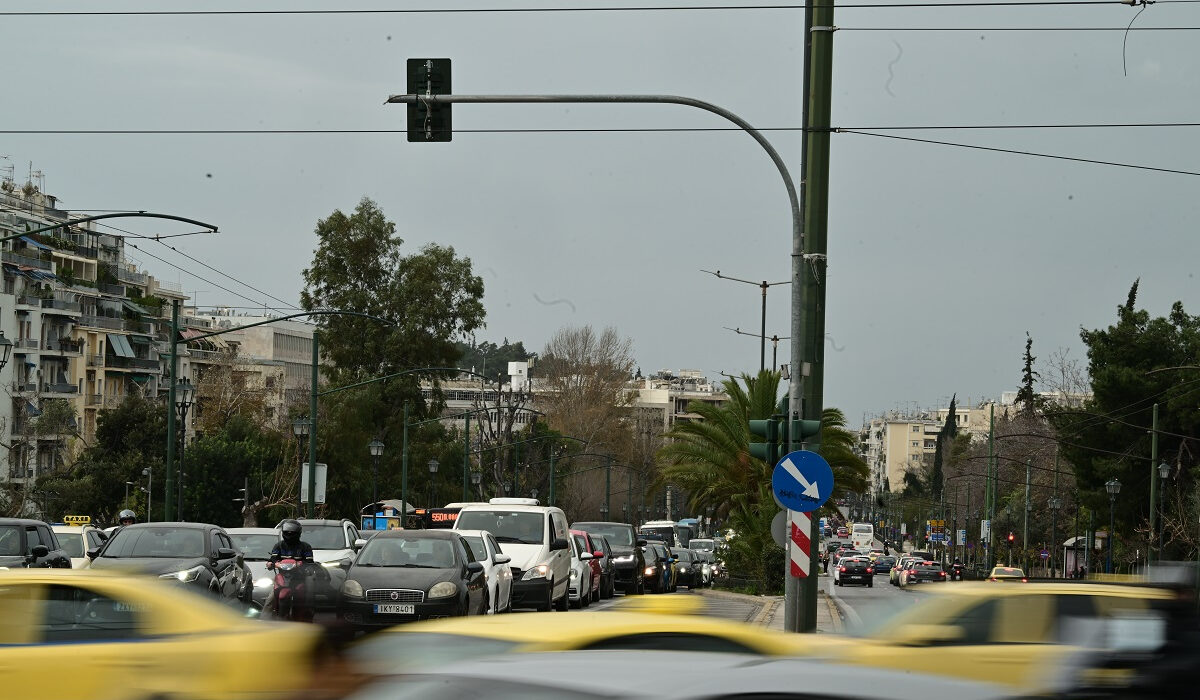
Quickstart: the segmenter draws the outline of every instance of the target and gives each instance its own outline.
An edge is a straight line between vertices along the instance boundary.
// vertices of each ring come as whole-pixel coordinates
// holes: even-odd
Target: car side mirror
[[[472,561],[467,564],[466,568],[469,573],[481,573],[484,569],[484,565],[477,561]]]
[[[47,546],[42,544],[38,544],[33,546],[31,550],[31,556],[36,559],[47,557],[49,554],[49,550]]]
[[[634,543],[639,547],[644,547],[647,545],[647,541],[644,539],[639,539]]]
[[[592,554],[588,552],[581,552],[578,558],[582,561],[588,561],[594,558]]]
[[[512,560],[510,556],[505,554],[497,554],[494,560],[496,564],[506,564],[511,562]]]
[[[592,554],[594,559],[600,559],[604,558],[605,555],[604,555],[603,551],[594,551]]]
[[[367,543],[367,539],[359,538],[354,541],[353,545],[353,549],[357,551],[361,549]]]
[[[569,545],[566,539],[562,538],[555,538],[550,544],[550,551],[564,550],[569,548]]]
[[[87,551],[86,554],[87,558],[94,560],[99,554],[101,548],[95,548]]]
[[[896,628],[890,636],[891,640],[900,645],[915,646],[924,646],[960,642],[965,636],[964,628],[953,625],[921,624],[905,624]]]
[[[237,551],[229,548],[219,548],[216,553],[216,559],[221,560],[226,560],[234,558],[237,556]]]

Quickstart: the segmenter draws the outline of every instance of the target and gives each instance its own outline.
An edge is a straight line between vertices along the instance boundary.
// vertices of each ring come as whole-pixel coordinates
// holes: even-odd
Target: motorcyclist
[[[294,519],[287,519],[280,525],[281,539],[272,549],[266,566],[267,570],[274,570],[277,563],[284,559],[293,559],[304,565],[312,564],[314,560],[312,547],[301,539],[302,525]],[[313,614],[312,609],[307,600],[311,591],[306,591],[306,595],[293,599],[299,604],[293,612],[294,619],[311,621]],[[309,575],[304,578],[309,579]]]
[[[952,579],[963,580],[964,565],[959,558],[955,558],[951,566],[951,575]]]

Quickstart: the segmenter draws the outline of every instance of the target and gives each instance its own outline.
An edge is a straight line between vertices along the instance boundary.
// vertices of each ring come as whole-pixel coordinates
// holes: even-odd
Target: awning
[[[46,250],[50,250],[52,248],[39,242],[29,236],[21,236],[20,240],[21,240],[39,249]]]
[[[146,344],[148,345],[153,344],[153,340],[149,337],[144,335],[132,334],[127,338],[131,343]]]
[[[30,279],[37,281],[54,281],[58,279],[56,275],[52,273],[28,266],[20,265],[18,268],[19,273]]]
[[[191,329],[180,329],[180,335],[182,339],[187,340],[203,335],[202,331]]]
[[[113,334],[107,334],[108,341],[115,354],[122,357],[131,358],[136,357],[127,339],[123,335]]]
[[[42,413],[35,405],[28,401],[26,401],[26,412],[29,417],[37,417],[42,415]]]
[[[134,313],[142,316],[146,316],[150,315],[150,312],[138,305],[123,299],[121,302],[124,308]]]

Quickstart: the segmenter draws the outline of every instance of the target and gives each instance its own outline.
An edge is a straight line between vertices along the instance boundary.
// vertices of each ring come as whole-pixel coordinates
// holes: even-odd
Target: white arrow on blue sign
[[[824,458],[812,451],[800,450],[785,455],[776,465],[772,475],[772,489],[777,500],[785,507],[793,511],[804,512],[814,511],[826,502],[832,493],[833,487],[833,474],[830,466]]]

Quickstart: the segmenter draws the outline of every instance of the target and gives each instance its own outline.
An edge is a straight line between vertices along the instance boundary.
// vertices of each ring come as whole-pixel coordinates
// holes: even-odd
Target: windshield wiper
[[[516,537],[507,536],[499,535],[493,535],[497,542],[518,543],[527,543],[520,538]]]

